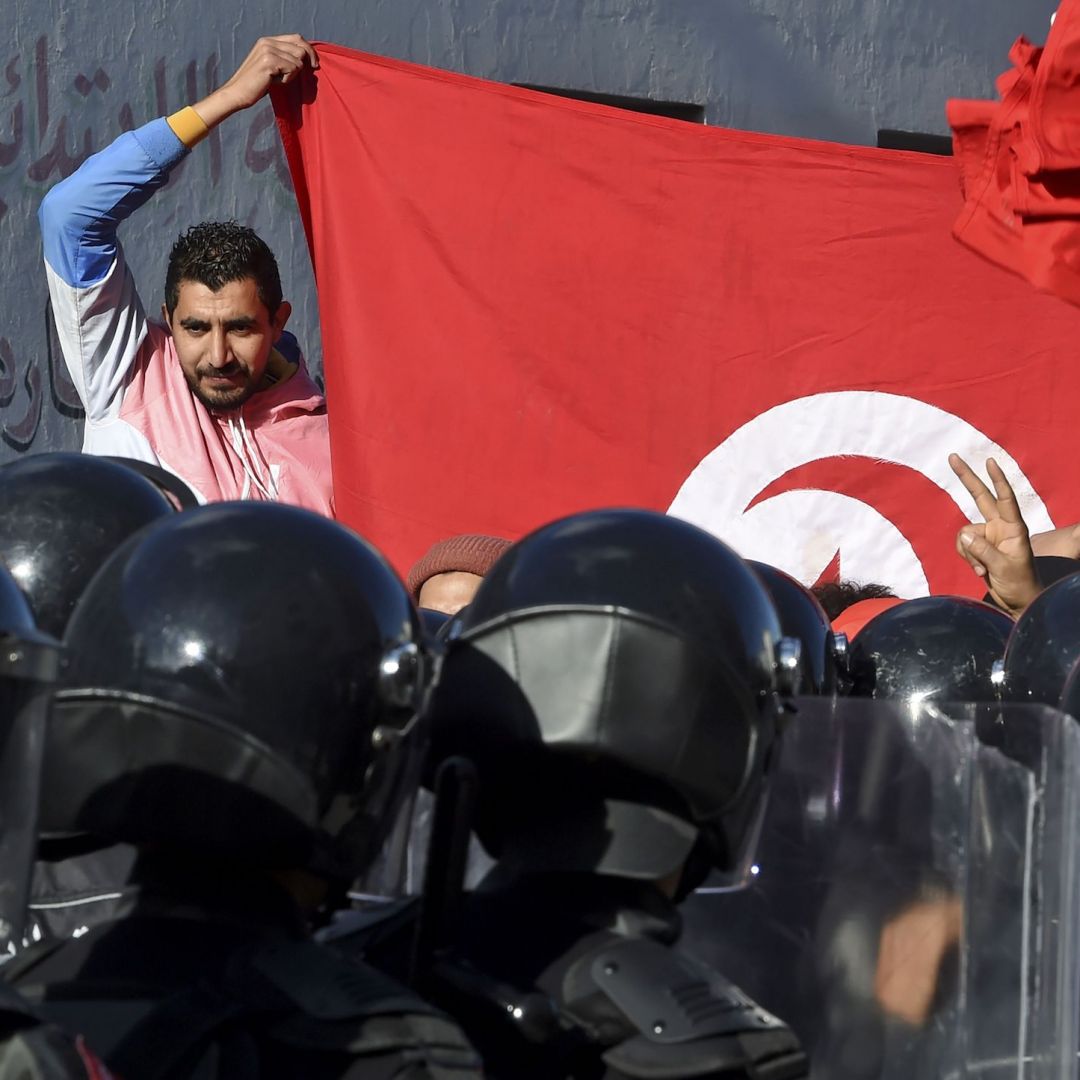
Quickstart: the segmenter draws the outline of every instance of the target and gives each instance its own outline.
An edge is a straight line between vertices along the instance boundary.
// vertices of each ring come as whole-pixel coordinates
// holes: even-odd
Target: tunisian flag
[[[744,554],[777,564],[810,583],[829,574],[888,583],[908,597],[930,591],[979,594],[984,587],[954,553],[954,531],[978,513],[946,465],[952,449],[979,463],[992,453],[1013,478],[1033,531],[1080,520],[1080,488],[1073,465],[1080,385],[1073,357],[1080,316],[965,252],[949,235],[959,197],[954,163],[946,159],[727,131],[565,99],[321,44],[319,71],[276,93],[274,103],[311,249],[320,300],[337,508],[341,518],[379,545],[403,572],[434,540],[463,531],[515,536],[557,516],[592,506],[635,505],[669,510],[715,531]]]

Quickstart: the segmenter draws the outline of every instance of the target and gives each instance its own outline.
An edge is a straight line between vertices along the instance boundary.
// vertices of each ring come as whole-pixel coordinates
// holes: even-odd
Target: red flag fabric
[[[965,204],[952,229],[958,240],[992,262],[1027,279],[1038,288],[1080,306],[1080,87],[1075,76],[1080,56],[1080,0],[1063,0],[1045,47],[1039,49],[1020,37],[1009,54],[1013,67],[997,81],[1001,102],[954,100],[948,103],[947,116],[954,133],[954,148],[960,163]]]
[[[946,159],[720,130],[551,96],[321,44],[319,71],[275,93],[275,106],[314,263],[321,311],[337,508],[341,517],[384,549],[402,571],[441,536],[480,532],[513,538],[554,517],[592,506],[635,505],[669,510],[709,528],[741,550],[812,582],[828,572],[889,585],[900,595],[985,590],[954,552],[954,531],[978,513],[946,464],[950,450],[979,462],[992,452],[1013,479],[1033,530],[1080,519],[1080,484],[1074,482],[1069,450],[1080,399],[1080,380],[1071,369],[1077,314],[968,254],[949,237],[956,197],[955,163]]]

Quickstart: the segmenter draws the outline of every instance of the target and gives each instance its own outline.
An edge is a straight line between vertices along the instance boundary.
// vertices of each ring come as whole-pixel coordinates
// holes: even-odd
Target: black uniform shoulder
[[[626,1023],[626,1036],[608,1047],[602,1054],[605,1063],[619,1075],[636,1078],[745,1077],[755,1080],[794,1080],[808,1075],[808,1061],[792,1031],[724,977],[682,953],[647,939],[626,939],[602,944],[579,959],[567,974],[565,1009],[581,1023],[590,1024],[590,1014],[610,1015],[611,1006]]]
[[[481,1051],[490,1076],[505,1080],[561,1080],[587,1077],[608,1080],[798,1080],[809,1075],[808,1060],[791,1030],[715,971],[653,939],[623,938],[604,931],[553,964],[534,982],[506,981],[479,969],[461,956],[448,957],[434,966],[432,987],[436,1000],[460,1020]]]
[[[64,954],[109,932],[99,926],[74,943],[50,944],[52,971],[34,973],[33,988],[44,1012],[83,1032],[118,1076],[171,1078],[193,1075],[196,1064],[209,1076],[259,1077],[263,1080],[335,1080],[353,1076],[362,1063],[364,1079],[467,1080],[481,1075],[479,1058],[457,1025],[403,986],[372,969],[336,955],[311,941],[281,939],[232,946],[218,939],[223,954],[215,971],[199,962],[200,978],[178,981],[179,961],[166,973],[153,964],[118,964],[117,950],[89,976],[85,955],[65,972]],[[149,920],[147,929],[161,930],[184,920]],[[33,948],[11,964],[28,966]],[[139,920],[121,920],[121,927]],[[168,953],[157,958],[167,964]]]
[[[113,845],[101,849],[100,843],[81,851],[72,841],[65,846],[55,841],[43,841],[39,846],[40,855],[33,869],[30,900],[25,935],[27,944],[47,940],[66,940],[86,932],[88,928],[114,919],[132,903],[138,890],[129,882],[136,851],[128,845]]]
[[[314,943],[289,943],[261,949],[251,958],[251,966],[295,1007],[268,1032],[274,1040],[306,1051],[347,1053],[364,1059],[403,1054],[415,1063],[415,1076],[461,1077],[481,1075],[480,1059],[456,1023],[404,986],[371,967],[341,957]]]

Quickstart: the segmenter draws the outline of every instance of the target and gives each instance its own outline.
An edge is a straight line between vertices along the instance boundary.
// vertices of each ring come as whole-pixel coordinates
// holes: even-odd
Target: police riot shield
[[[812,1060],[812,1076],[821,1080],[905,1080],[912,1078],[1060,1080],[1077,1077],[1080,953],[1080,879],[1076,840],[1080,818],[1080,724],[1042,706],[916,706],[861,700],[802,699],[782,744],[750,881],[737,891],[709,882],[684,902],[684,947],[708,962],[793,1028]]]
[[[35,854],[39,787],[49,693],[58,671],[61,650],[54,639],[30,633],[20,636],[0,635],[0,963],[11,953],[11,943],[19,938],[25,913],[29,880]]]

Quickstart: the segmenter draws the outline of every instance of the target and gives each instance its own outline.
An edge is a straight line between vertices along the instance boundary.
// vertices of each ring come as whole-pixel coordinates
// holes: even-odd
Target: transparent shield
[[[784,737],[750,884],[739,891],[708,883],[684,903],[684,946],[702,957],[795,1029],[811,1058],[815,1079],[906,1080],[916,1077],[1045,1080],[1077,1076],[1080,885],[1076,852],[1080,724],[1052,710],[1033,706],[907,706],[863,700],[828,701],[806,699]]]

